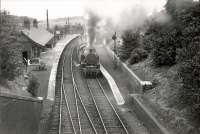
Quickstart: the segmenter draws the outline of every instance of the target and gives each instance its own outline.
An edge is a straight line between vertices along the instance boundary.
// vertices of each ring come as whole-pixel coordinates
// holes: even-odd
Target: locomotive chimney
[[[49,32],[49,23],[48,12],[48,8],[46,11],[47,23],[47,29]]]

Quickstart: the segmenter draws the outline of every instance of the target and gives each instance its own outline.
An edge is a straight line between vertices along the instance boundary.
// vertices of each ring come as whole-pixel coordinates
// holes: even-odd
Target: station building
[[[48,48],[52,48],[54,45],[54,41],[53,43],[54,38],[53,34],[49,33],[47,30],[43,29],[33,28],[29,28],[31,29],[26,29],[22,30],[22,34],[24,37],[22,38],[26,38],[26,42],[24,42],[22,46],[24,47],[24,50],[23,55],[28,58],[33,58],[40,57],[40,53],[45,51]]]
[[[8,40],[10,41],[2,46],[5,47],[6,47],[11,58],[10,59],[12,63],[16,64],[18,72],[20,73],[21,72],[22,73],[25,68],[27,63],[25,62],[29,59],[35,58],[39,58],[41,53],[42,52],[46,51],[48,49],[52,48],[54,45],[54,35],[45,29],[39,28],[37,27],[37,23],[32,23],[32,27],[30,23],[24,24],[23,29],[22,29],[12,38]],[[1,60],[0,63],[1,65]]]

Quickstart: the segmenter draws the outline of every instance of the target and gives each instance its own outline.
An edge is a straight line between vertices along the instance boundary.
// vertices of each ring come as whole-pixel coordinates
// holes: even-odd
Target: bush
[[[134,53],[132,54],[131,55],[131,56],[129,60],[128,61],[129,64],[134,64],[139,62],[140,61],[140,57],[138,53]]]
[[[153,45],[152,41],[156,39],[152,39],[155,37],[152,35],[146,35],[145,37],[144,35],[143,42],[144,42],[143,45],[144,49],[149,53],[151,53],[153,49]]]
[[[175,47],[170,45],[168,47],[166,44],[162,44],[162,41],[159,45],[159,42],[156,46],[155,48],[154,46],[153,53],[153,61],[157,67],[158,66],[169,65],[169,66],[175,64],[176,60],[176,49]]]
[[[137,48],[133,50],[130,58],[128,62],[130,63],[128,64],[134,64],[139,62],[147,58],[148,54],[147,51],[141,48]]]
[[[16,74],[15,69],[16,71],[16,65],[12,62],[11,61],[10,52],[9,54],[8,48],[4,47],[2,47],[0,53],[1,64],[0,66],[1,70],[1,74],[4,79],[13,80],[15,78]]]
[[[161,29],[162,25],[154,21],[152,21],[147,31],[146,32],[144,37],[143,38],[143,46],[145,50],[149,53],[152,52],[154,45],[158,42],[156,42],[160,35]]]
[[[166,66],[164,65],[170,66],[176,63],[176,49],[179,43],[178,36],[178,30],[176,29],[176,25],[172,23],[173,24],[167,24],[161,25],[161,32],[156,37],[154,41],[152,54],[153,58],[153,61],[156,66]]]
[[[126,30],[122,35],[123,45],[119,48],[120,50],[119,54],[119,58],[123,61],[126,61],[130,56],[132,51],[140,45],[139,42],[140,36],[138,31],[136,32],[131,31],[133,30]]]
[[[125,62],[130,56],[130,54],[124,53],[120,52],[122,53],[119,53],[119,57],[121,61]]]
[[[36,78],[36,77],[32,75],[31,77],[30,75],[29,84],[27,90],[33,97],[36,97],[37,96],[38,86],[39,88],[39,83]]]
[[[192,58],[193,59],[185,62],[184,62],[179,71],[179,73],[181,77],[183,82],[183,86],[180,90],[180,102],[182,102],[182,104],[189,106],[193,112],[196,117],[197,115],[200,122],[199,114],[200,116],[200,51],[197,55]]]
[[[145,34],[144,39],[144,49],[148,51],[150,53],[152,53],[153,59],[154,64],[157,66],[166,66],[164,65],[170,66],[176,63],[176,48],[179,46],[180,42],[179,37],[181,36],[180,31],[180,29],[175,22],[172,21],[167,23],[159,23],[155,21],[152,21],[152,23]]]
[[[191,8],[187,8],[187,9],[178,14],[178,18],[182,27],[182,34],[181,43],[180,47],[177,52],[177,60],[182,64],[179,70],[179,73],[183,83],[183,85],[181,89],[179,94],[180,96],[180,102],[188,107],[190,107],[192,113],[194,117],[200,121],[200,44],[199,46],[200,40],[200,18],[199,14],[200,4],[197,4],[197,5]]]
[[[176,4],[178,0],[168,0],[166,5],[166,9],[167,13],[171,16],[171,21],[165,24],[161,24],[155,23],[151,24],[149,28],[145,34],[144,41],[144,47],[148,52],[152,52],[153,60],[156,66],[172,65],[175,63],[180,63],[180,68],[178,71],[181,78],[183,86],[181,87],[179,92],[180,98],[180,102],[186,106],[191,108],[192,114],[197,117],[200,122],[200,44],[199,46],[200,40],[200,18],[199,14],[200,8],[200,2],[196,3],[187,1],[182,2],[178,7]]]

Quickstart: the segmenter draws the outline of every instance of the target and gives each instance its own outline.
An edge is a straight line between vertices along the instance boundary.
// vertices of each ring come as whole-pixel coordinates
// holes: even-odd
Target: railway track
[[[74,67],[75,58],[77,57],[75,51],[75,45],[68,45],[61,57],[57,74],[57,79],[55,95],[55,102],[52,113],[53,116],[51,122],[50,128],[48,132],[50,134],[110,134],[129,134],[125,126],[118,115],[116,111],[110,102],[103,90],[103,88],[100,84],[97,79],[92,80],[92,79],[84,81],[77,67]]]
[[[70,115],[70,114],[68,110],[68,106],[66,102],[65,95],[64,95],[65,93],[63,89],[63,68],[64,68],[63,64],[66,56],[62,54],[61,58],[59,62],[57,73],[56,80],[55,100],[53,108],[51,115],[49,130],[48,129],[48,134],[51,134],[74,133],[74,130]],[[68,45],[66,48],[66,53],[70,53],[68,52],[71,48],[71,45]]]
[[[75,74],[75,77],[79,84],[77,85],[80,93],[84,97],[82,97],[86,105],[93,105],[94,108],[96,112],[95,116],[96,115],[98,115],[99,119],[99,121],[103,127],[101,125],[101,130],[105,130],[104,131],[99,133],[112,134],[127,134],[129,133],[127,129],[122,121],[119,116],[117,112],[107,96],[104,91],[103,87],[98,79],[85,79],[81,74],[77,68],[72,74]],[[77,58],[75,54],[73,57]],[[89,112],[90,108],[88,108],[88,110]]]
[[[108,134],[127,134],[129,133],[127,129],[117,112],[112,104],[109,99],[105,92],[103,87],[98,79],[88,79],[90,80],[86,80],[87,86],[93,100],[94,101],[97,108],[101,116],[102,120],[104,123],[105,128]]]
[[[51,121],[50,129],[49,129],[48,133],[51,134],[83,134],[87,133],[91,134],[95,133],[97,134],[97,132],[91,121],[90,116],[88,116],[88,112],[85,108],[85,106],[82,102],[82,100],[76,90],[76,86],[74,82],[73,74],[71,73],[73,66],[72,62],[72,58],[73,50],[74,46],[72,47],[67,47],[66,51],[62,56],[60,60],[59,66],[57,74],[57,79],[55,97],[55,102],[52,113],[53,117]],[[71,46],[73,45],[68,45]]]

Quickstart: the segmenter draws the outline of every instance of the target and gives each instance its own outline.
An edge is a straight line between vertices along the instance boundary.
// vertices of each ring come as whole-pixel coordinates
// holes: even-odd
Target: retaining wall
[[[145,106],[145,105],[142,104],[139,98],[143,97],[140,95],[142,94],[132,94],[131,96],[133,99],[132,100],[134,107],[135,110],[134,111],[139,119],[140,119],[149,130],[152,134],[170,134],[170,132],[158,122],[158,121],[148,110]]]
[[[30,98],[12,95],[6,94],[2,94],[1,92],[0,97],[0,134],[36,134],[38,130],[38,126],[40,119],[41,112],[43,100],[41,100]]]
[[[121,62],[121,61],[114,53],[114,52],[107,47],[106,48],[110,56],[115,57],[117,63],[117,67],[120,67],[127,76],[131,81],[131,85],[133,89],[134,87],[134,92],[137,93],[143,93],[144,89],[146,88],[150,88],[152,85],[153,84],[149,81],[144,81],[139,78],[125,63]]]
[[[117,61],[117,63],[118,67],[122,69],[123,71],[127,76],[130,79],[132,88],[134,88],[134,90],[136,94],[133,94],[131,95],[134,108],[134,111],[139,119],[140,119],[149,130],[152,134],[169,134],[173,133],[168,130],[159,123],[158,119],[156,119],[143,103],[142,104],[139,98],[143,99],[142,98],[143,95],[142,95],[144,88],[149,87],[147,86],[152,86],[152,83],[148,81],[144,81],[140,80],[138,76],[130,69],[128,67],[125,63],[121,62],[119,58],[114,54],[114,52],[107,47],[106,48],[110,56],[115,57],[115,58]]]

